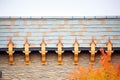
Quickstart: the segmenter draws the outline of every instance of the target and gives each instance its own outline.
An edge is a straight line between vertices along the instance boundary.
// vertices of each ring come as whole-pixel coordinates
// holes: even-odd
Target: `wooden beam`
[[[59,65],[63,64],[62,58],[62,54],[64,51],[62,49],[63,45],[60,38],[58,40],[58,44],[57,45],[58,49],[57,49],[56,53],[58,53],[58,60],[57,64]]]
[[[12,41],[12,37],[9,38],[9,43],[7,45],[8,49],[7,53],[9,54],[9,64],[11,65],[15,64],[14,63],[13,53],[16,52],[12,49],[14,48],[14,43]]]
[[[111,62],[111,56],[114,51],[112,49],[113,45],[111,41],[110,42],[110,38],[109,36],[107,44],[105,45],[107,45],[107,49],[106,52],[109,57],[109,60],[107,61]]]
[[[47,53],[46,49],[46,45],[47,45],[44,40],[44,39],[43,37],[41,44],[40,43],[41,49],[41,51],[38,51],[41,53],[42,57],[42,59],[40,60],[42,60],[41,64],[44,65],[46,65],[47,64],[46,59],[46,53]]]
[[[95,48],[96,46],[95,42],[94,41],[94,37],[92,37],[92,40],[90,44],[91,50],[89,51],[91,54],[90,60],[90,64],[95,64],[95,53],[97,52]]]
[[[31,51],[29,49],[30,44],[29,43],[27,38],[26,38],[24,46],[24,49],[23,53],[25,53],[25,64],[28,64],[26,65],[30,64],[30,58],[29,54]]]
[[[76,38],[75,41],[73,45],[74,49],[72,52],[74,53],[74,60],[73,64],[77,65],[79,63],[78,60],[78,53],[80,53],[79,48],[78,50],[79,44],[77,40]]]

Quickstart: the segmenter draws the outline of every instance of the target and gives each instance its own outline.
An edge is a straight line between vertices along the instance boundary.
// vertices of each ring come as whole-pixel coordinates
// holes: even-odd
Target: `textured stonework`
[[[47,65],[43,65],[39,64],[41,63],[41,55],[37,52],[32,52],[30,55],[31,64],[29,65],[25,65],[24,60],[24,54],[21,52],[17,52],[14,54],[14,58],[15,64],[13,65],[9,65],[8,61],[8,57],[7,53],[3,52],[0,52],[0,69],[3,73],[3,80],[66,80],[66,75],[71,73],[73,71],[71,70],[76,70],[78,66],[88,67],[89,66],[89,62],[90,54],[88,53],[81,52],[81,54],[79,54],[79,64],[80,65],[76,66],[72,64],[73,60],[73,53],[71,52],[67,52],[63,53],[63,60],[64,64],[63,65],[59,65],[55,64],[57,63],[57,54],[54,52],[48,52],[47,55],[47,60],[48,64]],[[116,64],[120,61],[120,54],[118,53],[116,53],[112,55],[112,61],[115,65]],[[99,64],[100,54],[96,54],[96,63],[95,67],[99,67],[100,66]]]

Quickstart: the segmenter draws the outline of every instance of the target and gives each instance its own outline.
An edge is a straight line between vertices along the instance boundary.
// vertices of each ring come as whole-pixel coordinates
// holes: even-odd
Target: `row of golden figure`
[[[46,54],[48,51],[47,52],[46,47],[47,43],[46,45],[45,41],[43,37],[41,44],[40,43],[41,48],[42,49],[38,52],[41,53],[42,57],[41,59],[41,63],[42,65],[46,65],[47,63],[46,58]],[[14,64],[14,60],[13,55],[15,51],[13,50],[14,46],[14,42],[13,44],[12,39],[11,37],[8,44],[8,49],[7,53],[9,54],[9,64],[12,64],[10,65]],[[57,64],[59,64],[59,65],[63,64],[62,57],[62,53],[65,51],[62,50],[63,44],[61,41],[61,39],[58,39],[57,47],[57,51],[56,52],[58,55],[58,60]],[[30,59],[29,55],[31,51],[29,49],[30,44],[29,43],[27,37],[24,45],[24,49],[23,53],[25,53],[25,64],[30,64]],[[79,49],[79,44],[76,38],[75,41],[73,45],[74,49],[72,52],[74,53],[74,59],[73,64],[77,65],[78,63],[78,55],[81,51]],[[91,50],[89,52],[91,53],[90,62],[92,64],[94,64],[95,60],[95,53],[97,52],[95,48],[96,46],[95,41],[94,43],[94,39],[93,38],[90,44]],[[111,61],[111,55],[113,52],[112,48],[112,44],[109,38],[107,44],[107,48],[106,52],[110,57],[109,56],[109,61]]]

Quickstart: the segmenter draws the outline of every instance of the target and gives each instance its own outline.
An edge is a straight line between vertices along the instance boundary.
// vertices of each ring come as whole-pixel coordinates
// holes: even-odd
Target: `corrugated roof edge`
[[[46,47],[46,50],[50,51],[54,51],[57,50],[57,47]],[[31,46],[30,51],[38,51],[42,49],[39,47],[32,47]],[[73,50],[73,47],[63,47],[62,49],[65,51],[69,51]],[[79,47],[79,50],[83,50],[84,52],[84,50],[88,50],[89,52],[90,48],[91,47]],[[17,51],[23,51],[25,49],[23,48],[15,48],[12,50]],[[115,52],[116,49],[116,51],[120,51],[120,47],[114,47],[112,48]],[[7,51],[9,49],[7,48],[0,48],[0,51]],[[102,47],[96,47],[96,50],[98,50]],[[104,47],[105,50],[107,50],[107,47]]]
[[[99,18],[103,18],[110,19],[108,18],[112,19],[111,18],[113,19],[120,18],[120,16],[0,16],[0,18],[69,18],[67,19],[72,18],[77,18],[86,19],[84,18],[88,19],[92,18],[90,19]]]

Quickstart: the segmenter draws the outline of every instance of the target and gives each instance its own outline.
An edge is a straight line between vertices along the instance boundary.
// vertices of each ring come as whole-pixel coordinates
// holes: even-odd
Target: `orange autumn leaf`
[[[120,62],[117,67],[117,75],[120,76]]]
[[[94,69],[94,67],[95,66],[91,65],[87,68],[81,67],[82,66],[78,67],[78,69],[74,71],[73,72],[73,73],[68,75],[67,78],[69,80],[120,80],[120,62],[117,67],[114,66],[112,62],[109,62],[109,58],[110,56],[106,54],[103,48],[100,49],[101,54],[100,61],[99,61],[101,65],[101,67]]]

